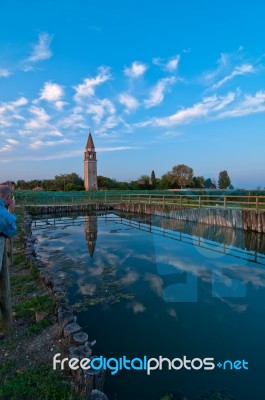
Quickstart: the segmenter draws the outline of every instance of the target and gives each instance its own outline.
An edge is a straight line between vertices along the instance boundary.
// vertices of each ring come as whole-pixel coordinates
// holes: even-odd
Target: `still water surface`
[[[145,371],[122,371],[113,376],[108,371],[104,389],[110,400],[154,400],[169,392],[182,391],[189,400],[206,392],[225,388],[238,400],[265,399],[264,367],[265,345],[265,256],[248,243],[260,243],[265,237],[252,238],[247,244],[245,232],[196,225],[157,217],[143,217],[114,213],[69,217],[41,217],[36,219],[34,233],[38,238],[37,255],[47,261],[51,269],[65,272],[69,285],[68,292],[71,303],[76,304],[81,311],[78,315],[78,321],[91,340],[97,339],[94,353],[108,357],[156,357],[181,358],[185,355],[190,358],[213,357],[216,363],[228,360],[247,360],[249,368],[233,371],[216,368],[212,371],[168,371],[166,367],[147,376]]]

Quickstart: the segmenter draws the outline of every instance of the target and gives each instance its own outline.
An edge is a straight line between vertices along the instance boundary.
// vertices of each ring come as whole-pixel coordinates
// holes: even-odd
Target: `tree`
[[[205,180],[203,176],[195,176],[192,178],[192,182],[194,186],[194,188],[204,188],[204,184]]]
[[[173,167],[171,173],[170,173],[172,181],[172,182],[174,185],[178,185],[182,188],[186,186],[191,184],[193,175],[193,169],[184,164],[180,164]]]
[[[226,170],[224,170],[219,173],[218,186],[219,189],[226,189],[230,186],[231,182],[231,180]]]
[[[160,189],[168,189],[172,188],[171,180],[171,175],[168,173],[163,175],[158,183],[158,184],[157,188]]]
[[[207,178],[204,182],[204,186],[205,188],[210,189],[212,186],[212,182],[211,178]]]
[[[150,184],[153,185],[156,183],[156,179],[154,170],[153,169],[151,173]]]
[[[140,188],[146,190],[146,189],[150,189],[151,184],[150,181],[150,177],[147,175],[143,175],[138,179],[138,183],[140,186]]]

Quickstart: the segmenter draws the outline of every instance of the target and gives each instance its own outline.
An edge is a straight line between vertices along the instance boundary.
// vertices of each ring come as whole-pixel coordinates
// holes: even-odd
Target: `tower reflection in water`
[[[88,248],[90,255],[92,259],[94,253],[96,244],[97,238],[98,229],[97,216],[94,215],[84,216],[84,230]]]

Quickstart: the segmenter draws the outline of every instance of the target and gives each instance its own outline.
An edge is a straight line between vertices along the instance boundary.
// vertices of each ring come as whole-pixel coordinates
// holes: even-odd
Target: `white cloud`
[[[38,149],[44,147],[51,147],[64,144],[71,143],[72,141],[68,139],[54,140],[55,141],[49,140],[50,141],[45,141],[38,139],[39,140],[35,140],[28,146],[32,149]]]
[[[184,124],[186,124],[196,119],[212,115],[216,116],[218,111],[219,111],[234,101],[235,97],[235,93],[230,92],[225,96],[219,96],[215,95],[208,97],[204,98],[201,102],[197,103],[190,107],[184,108],[169,116],[160,118],[155,118],[151,120],[136,124],[136,126],[141,127],[149,126],[168,127]]]
[[[64,94],[63,87],[55,83],[50,82],[46,82],[44,85],[44,86],[40,93],[40,100],[45,100],[49,102],[55,102],[61,100]]]
[[[8,151],[12,150],[12,146],[8,144],[4,145],[4,146],[0,148],[0,153],[8,152]]]
[[[1,77],[5,78],[10,76],[11,75],[11,71],[5,68],[0,68],[0,77]]]
[[[180,61],[180,57],[179,55],[174,58],[168,61],[168,63],[166,65],[166,69],[171,72],[175,71],[178,67],[179,61]]]
[[[61,101],[56,101],[54,104],[56,108],[58,111],[62,111],[64,106],[68,103],[67,102]]]
[[[159,104],[163,101],[166,90],[168,90],[168,87],[176,82],[176,78],[174,77],[170,77],[172,78],[165,78],[158,81],[158,82],[152,90],[150,96],[150,98],[144,101],[145,107],[149,108],[153,107]]]
[[[106,99],[101,99],[103,100],[98,100],[97,102],[89,104],[87,107],[86,112],[93,115],[93,119],[96,124],[99,125],[106,114],[109,114],[114,115],[116,111],[114,106],[110,100]]]
[[[10,103],[12,107],[20,107],[25,105],[29,102],[28,101],[25,97],[20,97],[19,99],[14,101]]]
[[[168,59],[162,59],[159,57],[154,58],[153,61],[154,64],[159,66],[169,72],[174,72],[177,70],[180,60],[180,55],[177,55]]]
[[[19,109],[28,103],[28,100],[24,97],[20,97],[20,98],[14,101],[3,103],[0,104],[0,126],[8,127],[14,125],[15,120],[24,120],[24,117],[19,114]]]
[[[98,148],[97,151],[98,152],[106,152],[121,151],[126,150],[139,149],[139,147],[125,146],[121,146],[119,147],[102,148]]]
[[[216,95],[215,97],[217,101],[217,104],[213,107],[213,111],[219,111],[221,110],[234,101],[236,97],[237,93],[239,93],[238,91],[236,92],[230,92],[225,96],[217,97]]]
[[[126,111],[129,112],[134,110],[138,108],[139,107],[139,103],[137,99],[134,97],[126,93],[121,93],[119,96],[119,102],[126,107]]]
[[[104,133],[104,134],[110,129],[112,129],[118,125],[119,125],[120,122],[122,122],[122,119],[119,117],[114,116],[116,115],[109,115],[105,120],[103,124],[102,123],[98,129],[95,129],[95,133],[101,134]]]
[[[31,54],[25,61],[28,63],[34,63],[51,58],[52,54],[50,47],[53,36],[48,34],[49,33],[43,33],[39,34],[39,40],[37,44],[33,45],[33,49]]]
[[[242,65],[235,67],[235,68],[231,73],[220,80],[212,86],[212,89],[217,89],[228,81],[232,79],[237,76],[244,75],[256,72],[255,68],[250,64],[242,64]]]
[[[217,78],[218,80],[220,76],[230,75],[231,74],[231,70],[233,70],[235,64],[238,64],[239,60],[241,63],[242,57],[242,52],[243,48],[241,45],[237,50],[231,53],[222,53],[217,61],[217,68],[213,70],[205,72],[203,75],[203,83],[207,84],[208,85],[213,83]]]
[[[17,155],[13,158],[9,157],[5,159],[0,158],[0,162],[13,162],[14,160],[19,161],[35,161],[54,160],[71,158],[76,157],[80,158],[84,154],[84,149],[76,150],[67,149],[67,151],[56,153],[51,153],[40,155],[33,155],[32,153],[27,155]],[[125,147],[102,148],[97,148],[97,152],[107,152],[118,151],[137,150],[140,148],[138,147],[132,147],[129,146]],[[0,152],[8,151],[12,149],[11,145],[6,145],[4,149],[0,149]],[[45,142],[40,142],[39,147],[37,142],[35,149],[41,148],[46,146],[41,144]],[[47,146],[52,146],[50,145],[46,145]]]
[[[82,101],[85,98],[93,96],[95,93],[95,88],[99,85],[111,79],[111,76],[109,67],[104,67],[102,66],[98,68],[98,74],[96,77],[84,79],[83,83],[80,84],[76,86],[74,86],[76,93],[74,97],[74,99],[78,102]]]
[[[143,75],[147,69],[148,68],[147,65],[144,64],[138,61],[134,61],[130,67],[126,67],[124,70],[124,74],[129,77],[132,78],[137,78]]]
[[[163,137],[171,137],[182,136],[183,134],[184,133],[173,130],[168,130],[164,132]],[[161,136],[161,134],[159,137],[160,140]]]
[[[245,95],[243,100],[236,105],[236,106],[229,110],[225,111],[219,115],[219,118],[232,117],[238,117],[252,114],[256,113],[265,112],[265,91],[259,91],[254,95]]]
[[[206,72],[204,75],[204,79],[206,82],[207,83],[211,82],[215,79],[229,66],[230,62],[230,58],[231,56],[225,53],[221,53],[220,57],[217,61],[217,63],[218,67],[215,70]]]
[[[15,140],[11,138],[9,138],[5,140],[9,143],[7,144],[14,145],[19,144],[19,141]]]
[[[44,85],[43,89],[40,91],[40,95],[39,99],[34,101],[33,103],[36,104],[40,101],[38,100],[44,100],[49,102],[53,104],[58,111],[62,111],[65,104],[66,105],[67,103],[61,100],[64,95],[64,92],[63,87],[58,84],[50,82],[46,82]]]
[[[84,129],[88,129],[88,126],[84,123],[85,121],[85,119],[82,113],[82,110],[74,109],[72,113],[67,117],[64,118],[59,121],[58,126],[65,127],[65,128]]]
[[[33,114],[34,118],[33,118],[28,122],[25,125],[26,129],[33,130],[35,130],[47,128],[50,117],[44,109],[40,107],[32,106],[29,111]]]
[[[20,98],[14,101],[3,103],[1,103],[0,108],[0,114],[3,114],[8,111],[14,111],[19,107],[21,107],[27,104],[28,102],[28,100],[24,97],[20,97]]]

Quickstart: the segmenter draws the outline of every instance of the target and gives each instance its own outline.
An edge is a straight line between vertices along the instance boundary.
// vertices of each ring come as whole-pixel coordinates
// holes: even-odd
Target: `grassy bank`
[[[18,216],[18,231],[13,241],[14,256],[13,261],[13,267],[9,270],[12,301],[13,325],[8,327],[0,323],[0,398],[10,400],[33,399],[44,400],[72,400],[77,399],[68,375],[61,372],[52,371],[52,356],[58,352],[63,353],[67,345],[61,335],[61,328],[56,319],[54,312],[56,307],[54,296],[38,277],[38,268],[33,260],[29,260],[24,256],[25,234],[23,223],[24,216],[22,209]]]

